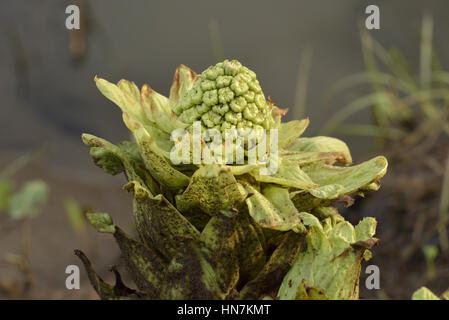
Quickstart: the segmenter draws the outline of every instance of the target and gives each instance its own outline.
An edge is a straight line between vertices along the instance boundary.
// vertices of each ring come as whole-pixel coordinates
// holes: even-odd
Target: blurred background
[[[119,263],[119,252],[110,238],[85,226],[83,212],[90,209],[110,213],[119,224],[132,229],[132,198],[122,191],[123,177],[110,177],[92,163],[88,148],[81,143],[80,133],[91,133],[114,142],[128,139],[128,131],[122,122],[120,110],[100,94],[93,81],[95,74],[115,83],[125,77],[140,86],[146,83],[159,92],[167,96],[176,66],[183,63],[198,72],[224,58],[237,59],[256,72],[266,95],[271,97],[277,106],[289,109],[287,120],[308,116],[312,122],[305,136],[324,134],[342,138],[348,143],[357,164],[375,154],[386,154],[390,161],[390,170],[380,191],[350,208],[342,208],[344,215],[354,222],[367,214],[378,218],[380,244],[371,263],[380,266],[381,290],[364,290],[364,269],[362,269],[361,297],[371,299],[407,299],[419,286],[426,285],[437,292],[449,287],[449,267],[445,231],[449,192],[449,173],[446,165],[448,152],[449,77],[445,70],[449,69],[449,1],[362,1],[358,0],[282,1],[265,0],[253,1],[184,1],[120,0],[50,1],[2,0],[0,6],[0,191],[0,222],[0,298],[34,298],[51,299],[96,298],[82,269],[80,290],[65,290],[65,267],[70,264],[81,265],[73,253],[74,248],[82,248],[95,263],[95,268],[107,279],[112,278],[107,267]],[[79,5],[81,12],[81,30],[67,30],[65,7],[71,4]],[[365,9],[370,3],[380,7],[380,30],[365,30]]]

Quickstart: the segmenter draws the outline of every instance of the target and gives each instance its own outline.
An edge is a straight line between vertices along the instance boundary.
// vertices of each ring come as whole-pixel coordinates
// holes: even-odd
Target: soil
[[[68,197],[75,199],[80,205],[90,207],[100,212],[109,212],[116,223],[132,234],[132,197],[120,187],[126,182],[123,176],[111,177],[98,168],[96,173],[76,172],[55,168],[51,168],[44,162],[34,162],[21,170],[14,178],[19,186],[24,181],[35,179],[43,179],[50,185],[50,197],[42,213],[38,216],[31,219],[29,231],[30,242],[29,257],[31,274],[24,273],[16,266],[8,264],[1,260],[9,254],[16,254],[21,255],[23,251],[23,240],[26,229],[25,225],[15,223],[3,212],[0,217],[0,299],[99,299],[89,283],[87,276],[81,263],[74,253],[74,249],[80,249],[88,255],[97,271],[106,281],[113,282],[114,276],[109,270],[109,266],[119,264],[119,257],[120,253],[113,238],[107,234],[100,234],[88,224],[81,234],[74,231],[68,219],[62,202]],[[68,265],[78,265],[80,270],[80,290],[67,290],[65,284],[67,275],[65,271]],[[0,159],[0,168],[4,166],[10,159]],[[27,288],[26,276],[31,276],[31,286]]]
[[[394,146],[387,154],[389,162],[388,172],[381,182],[381,188],[377,191],[367,195],[365,199],[356,200],[354,205],[343,212],[344,216],[353,223],[357,223],[362,217],[369,216],[375,217],[378,222],[376,237],[380,239],[378,247],[373,250],[373,258],[364,265],[376,264],[380,270],[380,290],[367,290],[364,284],[367,276],[362,270],[360,282],[360,297],[370,299],[410,299],[414,291],[425,285],[438,295],[442,293],[449,288],[449,254],[441,252],[438,233],[436,229],[438,224],[438,213],[443,179],[444,167],[449,151],[449,138],[443,138],[430,144],[422,144],[423,148],[415,146],[411,149],[398,151]],[[438,247],[440,253],[434,262],[435,274],[431,275],[422,249],[427,245],[432,245]]]

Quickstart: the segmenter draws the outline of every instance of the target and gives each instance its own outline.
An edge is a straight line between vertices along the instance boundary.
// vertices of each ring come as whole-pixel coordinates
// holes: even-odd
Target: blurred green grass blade
[[[210,20],[208,25],[209,29],[210,38],[216,62],[220,62],[224,60],[225,59],[223,45],[220,34],[219,29],[218,21],[214,19]]]
[[[423,121],[427,119],[435,121],[440,121],[445,119],[444,115],[448,108],[442,108],[435,104],[440,100],[443,99],[447,100],[449,97],[449,88],[436,88],[438,89],[420,90],[413,93],[408,96],[404,97],[402,101],[410,108],[412,105],[416,104],[419,108],[422,114],[420,116]]]
[[[64,202],[64,207],[67,217],[72,228],[75,232],[80,233],[84,231],[86,227],[86,218],[84,210],[81,207],[73,198],[67,198]]]
[[[383,94],[387,91],[385,86],[383,86],[380,80],[380,75],[381,73],[376,61],[376,57],[382,61],[388,67],[390,59],[389,54],[377,41],[376,42],[367,31],[362,31],[362,49],[364,61],[371,80],[371,84],[373,91],[379,94]],[[384,127],[388,126],[388,115],[384,107],[381,103],[374,103],[372,106],[372,110],[375,121],[377,125]],[[383,138],[380,138],[379,141],[382,146],[383,142]]]
[[[438,256],[439,252],[438,247],[434,245],[428,245],[423,247],[423,253],[426,261],[427,271],[427,277],[428,281],[430,281],[435,278],[436,274],[435,265],[435,260]]]
[[[380,60],[384,66],[388,66],[390,59],[388,51],[377,41],[372,37],[370,33],[363,29],[361,33],[362,46],[362,50],[364,57],[366,66],[373,71],[374,69],[378,70],[377,64],[376,62],[376,58]]]
[[[350,103],[342,108],[331,117],[323,127],[320,134],[327,135],[331,133],[338,126],[347,119],[354,114],[364,109],[371,107],[378,102],[379,97],[379,93],[374,93],[362,97],[355,100]]]
[[[11,177],[17,172],[24,167],[33,159],[36,154],[36,152],[29,152],[25,154],[16,159],[0,172],[0,178],[9,178]]]
[[[0,179],[0,211],[6,211],[9,207],[10,200],[13,193],[14,187],[14,182],[8,179]]]
[[[305,114],[305,110],[307,94],[308,83],[313,52],[312,47],[307,47],[302,55],[301,55],[295,92],[295,98],[294,107],[293,111],[294,119],[300,119],[304,118]]]
[[[19,220],[35,216],[40,214],[43,206],[46,202],[48,198],[49,194],[49,187],[44,181],[40,180],[33,180],[25,183],[18,192],[12,195],[9,206],[9,214],[12,219]]]
[[[377,65],[376,58],[373,51],[374,40],[368,32],[362,31],[361,35],[362,39],[362,51],[365,64],[369,77],[371,81],[371,85],[374,91],[379,91],[383,90],[383,85],[382,87],[380,80],[379,82],[380,74],[379,69]],[[387,57],[386,64],[389,62]],[[388,53],[387,56],[388,58]]]
[[[420,90],[418,91],[409,95],[403,97],[402,99],[403,103],[407,105],[407,107],[410,107],[416,104],[422,103],[422,101],[433,101],[441,99],[447,98],[449,94],[449,88],[436,88],[438,89]]]
[[[370,83],[372,78],[368,72],[361,72],[343,78],[337,81],[326,90],[323,99],[327,105],[331,99],[336,95],[341,92],[347,89],[353,89],[354,86]],[[390,74],[384,72],[378,73],[378,81],[385,86],[388,86],[394,83],[397,89],[404,93],[408,93],[410,90],[410,84],[405,81],[401,79],[397,79]],[[448,77],[449,80],[449,74]]]
[[[388,138],[393,140],[397,140],[404,136],[405,133],[401,130],[393,127],[380,127],[375,125],[357,124],[349,124],[347,125],[343,125],[337,126],[333,132],[337,134],[353,135],[364,136],[379,137],[383,137]]]
[[[447,252],[449,248],[449,244],[447,231],[449,211],[449,154],[446,163],[445,170],[442,187],[440,200],[439,211],[439,221],[438,228],[440,244],[443,252]]]
[[[433,19],[430,14],[426,13],[423,17],[422,23],[421,34],[420,57],[420,80],[421,88],[425,90],[430,88],[431,83],[432,71],[432,47],[433,25]]]
[[[439,81],[439,79],[434,75],[440,72],[444,71],[443,68],[441,61],[436,51],[434,50],[432,50],[432,74],[431,83],[435,86],[439,88],[441,87],[442,88],[446,86],[446,82]]]
[[[444,71],[440,70],[433,73],[433,78],[435,81],[442,82],[447,85],[449,84],[449,72]]]
[[[406,88],[408,93],[412,93],[418,91],[418,86],[414,77],[410,66],[408,62],[401,52],[394,47],[389,54],[390,61],[389,66],[394,76],[394,80],[401,80],[402,82],[407,84]]]

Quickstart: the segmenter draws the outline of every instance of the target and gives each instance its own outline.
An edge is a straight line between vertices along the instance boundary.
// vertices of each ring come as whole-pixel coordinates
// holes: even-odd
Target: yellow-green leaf
[[[358,299],[358,279],[362,260],[366,257],[365,252],[377,242],[373,238],[376,222],[374,218],[365,218],[354,228],[349,222],[341,221],[331,228],[328,224],[325,229],[316,218],[311,215],[304,214],[303,223],[310,229],[306,237],[306,246],[302,249],[292,267],[285,277],[278,293],[279,299],[295,299],[299,292],[299,297],[309,297],[303,293],[304,280],[308,286],[322,292],[330,299]]]
[[[105,213],[87,213],[86,216],[88,220],[99,232],[115,234],[115,226],[109,214]]]
[[[412,300],[441,300],[441,299],[426,287],[421,287],[421,288],[415,291],[412,296]]]
[[[301,120],[294,120],[289,122],[281,123],[279,130],[279,137],[278,141],[279,141],[278,147],[283,148],[289,145],[295,141],[299,136],[301,136],[308,126],[310,122],[309,117]]]
[[[314,152],[336,152],[340,153],[344,155],[345,163],[350,165],[352,162],[352,158],[348,147],[345,142],[338,139],[332,137],[320,136],[314,137],[306,137],[297,139],[288,145],[286,145],[285,149],[293,151]]]
[[[341,196],[355,192],[368,187],[373,183],[378,181],[386,172],[388,163],[385,157],[380,156],[355,166],[347,167],[331,166],[323,164],[314,164],[303,168],[303,171],[316,183],[320,185],[318,188],[308,190],[314,197],[325,199],[334,199]]]

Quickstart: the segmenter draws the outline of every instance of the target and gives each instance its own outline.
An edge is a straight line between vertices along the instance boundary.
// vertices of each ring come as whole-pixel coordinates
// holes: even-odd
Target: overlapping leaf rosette
[[[82,136],[84,143],[89,146],[95,163],[111,174],[125,173],[128,183],[123,187],[134,194],[134,215],[138,240],[129,237],[104,213],[88,214],[89,221],[100,231],[113,234],[122,252],[125,264],[137,288],[129,289],[122,282],[116,270],[117,282],[114,286],[106,284],[94,271],[88,259],[81,251],[76,251],[84,263],[91,281],[101,298],[110,299],[144,298],[153,299],[258,299],[263,298],[300,299],[353,299],[358,297],[358,281],[362,259],[370,258],[370,250],[378,242],[374,237],[376,222],[373,218],[365,218],[355,227],[345,220],[333,205],[339,201],[350,201],[350,195],[359,195],[379,188],[379,179],[386,173],[387,161],[383,156],[353,166],[348,146],[340,140],[328,137],[301,137],[309,123],[308,119],[280,122],[287,110],[275,107],[270,98],[266,99],[254,72],[235,61],[226,60],[206,69],[200,76],[182,64],[176,71],[169,97],[164,97],[145,84],[140,91],[133,82],[122,80],[116,85],[99,78],[95,79],[98,89],[122,109],[124,122],[132,133],[133,140],[116,145],[87,133]],[[248,141],[241,145],[245,152],[244,161],[239,164],[224,161],[206,162],[202,156],[197,163],[172,162],[171,153],[177,142],[172,133],[183,129],[190,135],[195,124],[199,124],[202,130],[214,129],[224,134],[226,130],[262,129],[266,131],[277,130],[276,159],[251,163],[246,160],[251,147]],[[276,170],[268,174],[260,173],[270,165],[270,161],[276,161]],[[211,144],[207,137],[201,135],[201,151]],[[240,146],[232,139],[234,151]]]

